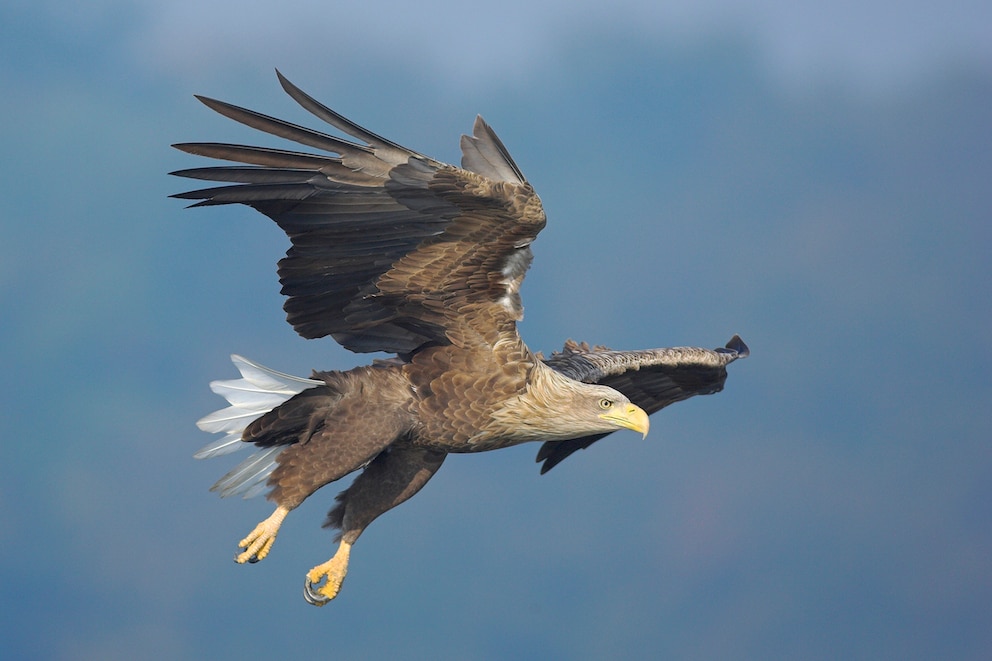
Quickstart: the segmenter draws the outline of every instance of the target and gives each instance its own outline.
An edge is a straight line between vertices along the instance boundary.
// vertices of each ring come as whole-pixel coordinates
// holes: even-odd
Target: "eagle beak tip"
[[[627,411],[627,417],[630,422],[630,429],[642,433],[642,439],[646,439],[649,432],[650,423],[648,414],[641,408],[631,403]]]

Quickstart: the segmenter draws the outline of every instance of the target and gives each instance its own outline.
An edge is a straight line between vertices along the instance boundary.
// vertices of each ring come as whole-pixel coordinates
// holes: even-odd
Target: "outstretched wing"
[[[670,348],[636,351],[615,351],[603,348],[592,348],[569,341],[561,352],[556,352],[545,362],[557,371],[582,382],[608,385],[626,395],[632,402],[651,414],[671,404],[693,396],[711,394],[721,391],[727,376],[726,365],[749,354],[749,349],[739,336],[735,335],[724,348],[712,350],[687,347]],[[586,448],[608,434],[601,434],[563,441],[551,441],[543,443],[536,460],[543,463],[541,473],[545,473],[576,451]]]
[[[278,267],[288,321],[303,338],[331,337],[355,352],[382,351],[409,354],[426,345],[469,342],[475,337],[511,330],[522,315],[518,289],[532,258],[529,245],[546,223],[540,201],[493,131],[480,117],[476,120],[472,136],[462,136],[463,169],[447,165],[400,146],[358,126],[305,94],[277,72],[284,90],[306,110],[360,142],[353,142],[218,101],[197,96],[210,108],[245,125],[323,152],[315,153],[216,143],[186,143],[173,146],[191,154],[238,162],[246,165],[189,169],[171,173],[183,177],[229,183],[221,186],[181,193],[173,197],[199,201],[192,206],[242,203],[272,218],[289,235],[292,245]]]

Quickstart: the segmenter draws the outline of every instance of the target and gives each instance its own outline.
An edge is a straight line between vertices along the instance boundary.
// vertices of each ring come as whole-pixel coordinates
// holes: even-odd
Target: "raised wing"
[[[653,413],[671,404],[693,396],[711,394],[721,391],[727,376],[726,365],[749,354],[749,348],[736,334],[724,348],[712,350],[688,347],[668,348],[638,351],[615,351],[599,347],[592,348],[569,341],[561,352],[557,352],[544,362],[567,376],[583,382],[605,384],[620,391],[649,414]],[[601,434],[563,441],[550,441],[542,444],[536,460],[543,463],[541,473],[545,473],[576,451],[586,448],[608,434]]]
[[[292,245],[278,267],[288,321],[305,339],[330,335],[345,347],[356,352],[382,351],[409,354],[427,345],[466,342],[510,328],[523,316],[518,291],[531,259],[530,244],[546,222],[540,201],[493,131],[477,117],[472,136],[462,136],[463,169],[441,163],[367,131],[308,96],[277,72],[284,90],[306,110],[359,142],[343,139],[208,98],[196,97],[215,111],[248,126],[323,152],[315,153],[216,143],[186,143],[173,146],[191,154],[239,162],[246,165],[189,169],[171,173],[183,177],[229,183],[173,196],[198,201],[194,206],[242,203],[272,218],[290,237]]]

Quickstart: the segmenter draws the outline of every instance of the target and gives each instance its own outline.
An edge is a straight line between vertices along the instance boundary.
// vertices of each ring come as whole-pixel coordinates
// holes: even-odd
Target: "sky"
[[[586,659],[987,659],[992,652],[992,426],[988,421],[992,213],[992,7],[980,2],[642,2],[452,3],[107,2],[11,2],[0,7],[0,183],[4,193],[0,258],[0,361],[4,366],[4,457],[0,467],[0,636],[13,659],[80,659],[296,657]],[[177,141],[231,141],[283,146],[214,114],[191,96],[201,93],[319,128],[277,85],[275,67],[309,93],[373,131],[446,162],[458,162],[458,137],[480,112],[498,133],[543,199],[549,218],[524,287],[523,337],[534,350],[552,351],[567,338],[626,349],[682,345],[717,347],[739,332],[753,353],[732,366],[724,392],[680,403],[654,416],[649,438],[619,432],[540,476],[533,446],[450,458],[422,493],[375,522],[356,545],[342,595],[321,610],[303,602],[302,576],[333,553],[332,533],[319,527],[339,485],[325,487],[289,516],[270,557],[251,567],[231,563],[237,541],[272,510],[265,500],[218,499],[207,488],[237,460],[194,461],[192,454],[212,439],[195,428],[195,420],[224,405],[206,384],[237,376],[228,356],[236,352],[285,373],[348,368],[368,361],[327,341],[304,341],[285,323],[274,265],[289,244],[272,222],[244,207],[188,210],[169,196],[188,184],[165,173],[206,163],[168,148]]]

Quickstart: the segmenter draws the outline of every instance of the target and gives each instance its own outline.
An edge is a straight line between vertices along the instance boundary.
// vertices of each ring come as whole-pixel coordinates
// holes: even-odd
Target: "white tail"
[[[230,403],[229,407],[214,412],[197,421],[197,425],[202,431],[225,434],[223,437],[206,445],[193,456],[198,460],[228,454],[247,446],[241,440],[244,429],[252,422],[302,391],[315,386],[323,385],[323,382],[284,374],[254,363],[238,355],[231,355],[232,361],[242,375],[242,379],[212,381],[210,385],[212,391],[222,396]],[[285,446],[276,446],[256,452],[215,483],[210,490],[219,492],[222,497],[241,494],[248,498],[263,492],[267,478],[276,467],[275,458]]]

